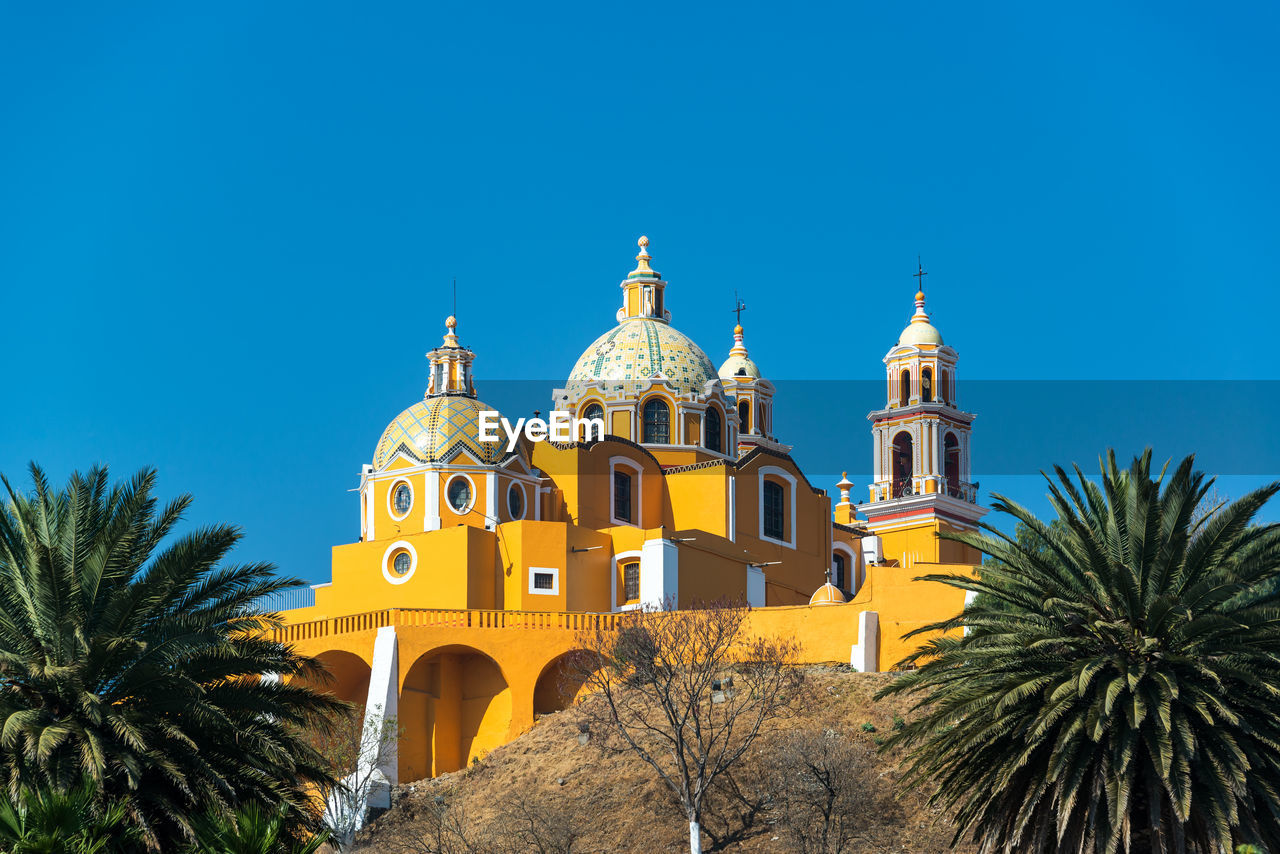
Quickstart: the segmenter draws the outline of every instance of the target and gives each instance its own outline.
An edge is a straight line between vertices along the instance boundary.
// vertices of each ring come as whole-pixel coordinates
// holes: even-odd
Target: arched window
[[[900,375],[899,405],[904,406],[908,405],[911,395],[911,378],[909,369],[904,369]]]
[[[921,402],[933,402],[933,376],[931,367],[924,367],[921,373]]]
[[[946,369],[939,371],[939,399],[944,403],[950,404],[952,399],[950,384],[950,374]]]
[[[721,453],[723,449],[721,417],[718,409],[711,405],[705,412],[704,435],[704,445],[708,450]]]
[[[960,466],[960,449],[958,439],[954,433],[948,432],[944,440],[944,474],[947,486],[947,493],[955,497],[961,497]]]
[[[643,442],[653,444],[670,444],[670,407],[660,398],[652,398],[643,405]]]
[[[913,445],[911,436],[908,432],[904,431],[897,434],[893,440],[892,461],[892,496],[896,498],[905,495],[910,495],[912,491],[911,480],[913,473]]]
[[[603,420],[604,416],[604,408],[598,403],[592,402],[583,410],[582,417],[585,419],[599,419]]]
[[[744,433],[751,433],[750,424],[750,406],[748,401],[743,401],[738,404],[739,426],[739,432]]]
[[[785,539],[785,490],[783,486],[773,481],[765,481],[763,488],[763,532],[765,536],[780,540]]]
[[[616,520],[629,523],[635,522],[632,515],[632,475],[619,469],[615,469],[613,473],[613,515]]]
[[[844,591],[849,589],[846,584],[846,557],[842,554],[837,552],[833,554],[832,571],[832,584],[839,589]]]
[[[760,401],[758,405],[757,420],[757,432],[763,435],[768,435],[769,426],[767,416],[767,411],[764,402]]]
[[[640,564],[637,562],[631,562],[623,564],[624,597],[624,602],[633,602],[639,599],[640,575]]]

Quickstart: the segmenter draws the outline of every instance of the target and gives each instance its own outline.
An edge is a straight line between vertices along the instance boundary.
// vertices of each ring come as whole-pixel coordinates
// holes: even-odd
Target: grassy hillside
[[[370,826],[357,842],[359,852],[446,852],[565,851],[568,839],[575,836],[572,852],[647,852],[688,851],[688,826],[673,797],[647,766],[629,752],[611,752],[597,734],[582,745],[573,709],[542,718],[532,730],[465,771],[400,787],[393,808]],[[803,850],[782,819],[776,800],[779,746],[805,730],[844,740],[854,761],[846,776],[857,782],[841,808],[857,837],[843,850],[855,852],[946,852],[954,827],[924,804],[928,793],[898,790],[900,755],[877,751],[877,744],[906,712],[899,700],[873,701],[872,696],[891,677],[851,673],[846,667],[808,668],[803,693],[793,715],[769,727],[730,785],[719,790],[711,815],[705,817],[704,851],[781,852]]]

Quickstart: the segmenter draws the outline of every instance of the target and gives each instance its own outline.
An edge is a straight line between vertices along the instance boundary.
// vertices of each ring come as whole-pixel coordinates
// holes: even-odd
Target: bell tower
[[[881,537],[884,557],[906,566],[916,562],[945,563],[975,563],[981,558],[959,543],[939,540],[936,535],[941,530],[972,530],[986,510],[977,504],[977,485],[972,480],[970,464],[971,426],[975,416],[958,408],[956,388],[957,352],[946,344],[925,310],[924,275],[921,265],[915,275],[921,283],[915,297],[915,311],[896,343],[886,355],[886,407],[869,413],[875,449],[874,474],[869,503],[863,507],[869,529]]]

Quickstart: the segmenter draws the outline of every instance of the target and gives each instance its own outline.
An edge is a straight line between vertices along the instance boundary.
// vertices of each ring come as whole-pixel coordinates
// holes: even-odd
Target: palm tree
[[[1170,476],[1167,467],[1153,478],[1150,449],[1124,470],[1109,453],[1098,483],[1055,467],[1049,496],[1061,525],[1046,524],[1010,499],[995,495],[995,506],[1034,531],[1034,542],[1022,542],[985,525],[986,534],[952,535],[994,558],[975,578],[941,574],[927,578],[980,594],[962,615],[919,631],[951,633],[935,637],[899,666],[914,667],[880,693],[912,695],[921,714],[887,743],[908,747],[907,784],[936,780],[935,802],[957,815],[957,841],[968,834],[983,852],[1228,852],[1235,841],[1280,851],[1280,612],[1275,591],[1280,572],[1280,526],[1252,521],[1280,483],[1256,491],[1195,522],[1195,511],[1212,485],[1187,457]]]
[[[199,817],[194,821],[197,840],[191,854],[313,854],[330,838],[326,832],[298,834],[289,826],[286,813],[281,810],[269,811],[256,804],[249,804],[232,816],[212,815]]]
[[[30,788],[24,790],[17,804],[0,798],[0,850],[8,854],[125,854],[136,849],[139,833],[126,822],[126,806],[120,802],[103,803],[91,781],[84,782],[65,791]]]
[[[125,803],[129,823],[138,828],[149,846],[172,850],[191,837],[189,814],[232,811],[250,802],[285,808],[295,822],[316,822],[321,792],[334,783],[321,757],[309,745],[305,733],[343,705],[305,685],[320,674],[318,666],[268,636],[280,617],[261,613],[255,604],[262,597],[299,583],[276,575],[268,563],[230,565],[223,562],[241,534],[225,524],[197,528],[170,539],[192,499],[185,494],[160,509],[154,495],[155,471],[144,470],[124,484],[110,484],[104,466],[72,475],[64,489],[52,489],[43,471],[32,465],[33,492],[20,495],[2,478],[10,502],[0,508],[0,782],[15,800],[27,788],[66,790],[87,777],[104,800]]]

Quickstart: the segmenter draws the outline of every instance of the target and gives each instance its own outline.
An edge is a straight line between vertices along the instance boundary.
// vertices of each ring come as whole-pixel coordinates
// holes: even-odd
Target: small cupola
[[[618,313],[618,320],[645,318],[667,322],[671,315],[666,311],[664,298],[665,284],[660,273],[650,267],[651,257],[647,250],[649,239],[643,235],[636,241],[640,250],[636,257],[637,267],[619,284],[623,291],[623,304]]]
[[[457,318],[451,314],[445,321],[446,331],[441,345],[426,354],[430,364],[430,375],[426,395],[428,397],[445,394],[475,397],[475,390],[471,367],[476,354],[460,344],[456,334]]]

